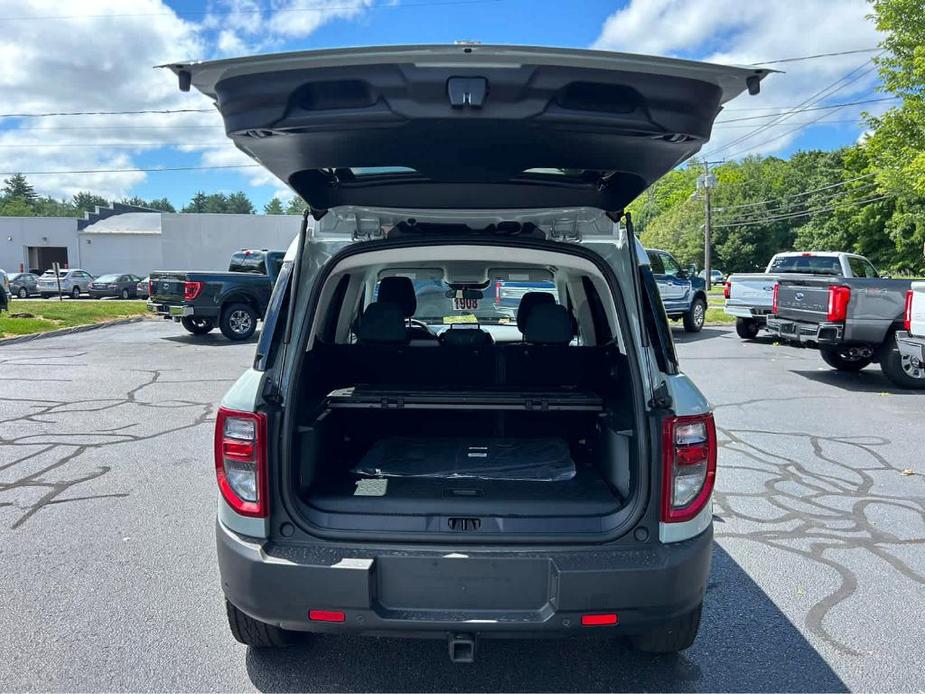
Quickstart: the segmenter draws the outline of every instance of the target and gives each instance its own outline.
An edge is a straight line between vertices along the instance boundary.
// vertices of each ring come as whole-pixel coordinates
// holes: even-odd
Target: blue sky
[[[0,0],[0,54],[6,56],[0,69],[0,99],[8,113],[43,113],[63,111],[209,108],[208,100],[196,93],[178,93],[173,76],[150,66],[173,60],[356,45],[451,42],[455,40],[595,48],[741,63],[871,48],[880,40],[867,16],[870,10],[865,0],[769,0],[760,4],[728,0],[205,0],[87,0],[69,5],[49,0]],[[95,171],[99,173],[29,176],[39,190],[60,197],[88,188],[108,196],[139,195],[148,198],[168,197],[179,208],[199,189],[207,192],[245,190],[260,209],[271,196],[289,194],[283,185],[256,169],[144,173],[132,169],[182,166],[237,165],[248,161],[225,141],[216,113],[0,118],[0,171]],[[787,72],[767,79],[760,97],[732,102],[719,119],[754,118],[718,126],[704,152],[734,158],[753,153],[786,156],[798,148],[833,148],[854,142],[863,134],[862,110],[880,112],[891,104],[885,102],[791,115],[778,125],[753,133],[774,115],[816,97],[816,106],[882,97],[868,52],[776,65]],[[819,99],[820,90],[831,85],[831,94]]]

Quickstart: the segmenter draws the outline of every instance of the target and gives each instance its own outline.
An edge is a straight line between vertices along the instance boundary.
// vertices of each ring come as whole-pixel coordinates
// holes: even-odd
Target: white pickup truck
[[[912,368],[925,369],[925,282],[914,282],[907,294],[905,307],[904,330],[896,333],[897,342],[903,361],[908,359]]]
[[[875,278],[880,276],[870,261],[860,255],[838,252],[782,252],[772,257],[764,273],[744,273],[731,275],[724,284],[725,313],[736,318],[736,332],[742,339],[753,339],[766,324],[766,320],[772,309],[774,288],[781,274],[795,274],[821,276]]]

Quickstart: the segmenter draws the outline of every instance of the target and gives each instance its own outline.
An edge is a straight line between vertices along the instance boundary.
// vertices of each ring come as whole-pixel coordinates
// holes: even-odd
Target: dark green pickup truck
[[[231,340],[246,340],[253,335],[258,321],[263,317],[284,256],[284,251],[256,250],[243,249],[231,256],[228,272],[178,271],[155,271],[150,274],[148,310],[180,323],[191,333],[198,335],[206,334],[218,326],[224,336]]]

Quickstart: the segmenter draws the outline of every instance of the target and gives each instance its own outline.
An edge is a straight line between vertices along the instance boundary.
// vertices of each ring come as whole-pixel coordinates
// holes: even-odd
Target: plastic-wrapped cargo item
[[[576,470],[567,442],[560,438],[480,438],[470,437],[438,438],[393,437],[379,440],[369,450],[353,470],[355,474],[365,477],[413,477],[523,481],[540,482],[568,481],[574,478]]]

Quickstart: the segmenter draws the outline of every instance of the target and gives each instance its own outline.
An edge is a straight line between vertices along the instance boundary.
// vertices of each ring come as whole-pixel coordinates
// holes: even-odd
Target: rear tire
[[[707,305],[703,299],[698,297],[694,299],[689,310],[683,316],[684,331],[693,333],[700,332],[704,325]]]
[[[256,648],[280,648],[292,645],[300,640],[302,633],[285,630],[278,627],[255,620],[239,610],[226,599],[225,603],[227,616],[230,629],[235,639],[242,644]]]
[[[120,298],[123,300],[126,300],[130,298],[130,295],[128,289],[123,289],[120,294]]]
[[[23,299],[29,298],[28,297],[28,291],[23,287],[21,287],[17,293],[18,298]]]
[[[71,295],[73,299],[79,299],[81,295],[80,288],[76,286],[72,289]]]
[[[736,331],[739,337],[743,339],[753,339],[757,337],[760,327],[757,321],[751,318],[736,318]]]
[[[840,354],[835,350],[821,350],[820,354],[823,360],[831,367],[844,372],[857,372],[861,370],[871,363],[871,359],[867,358],[860,358],[850,359]]]
[[[181,323],[187,331],[195,335],[203,335],[208,333],[215,328],[214,322],[210,319],[198,318],[190,316],[181,318]]]
[[[237,341],[247,340],[255,333],[257,322],[257,315],[253,308],[247,304],[241,303],[235,303],[224,308],[219,323],[220,330],[224,336],[230,340]]]
[[[895,341],[895,334],[891,334],[888,339],[889,348],[884,346],[880,361],[881,370],[892,383],[903,388],[920,390],[925,389],[925,363],[920,362],[914,363],[912,358],[901,354]]]
[[[665,625],[656,629],[631,637],[630,641],[633,648],[641,652],[662,654],[673,653],[687,649],[692,645],[698,633],[702,608],[702,602],[696,608]]]

